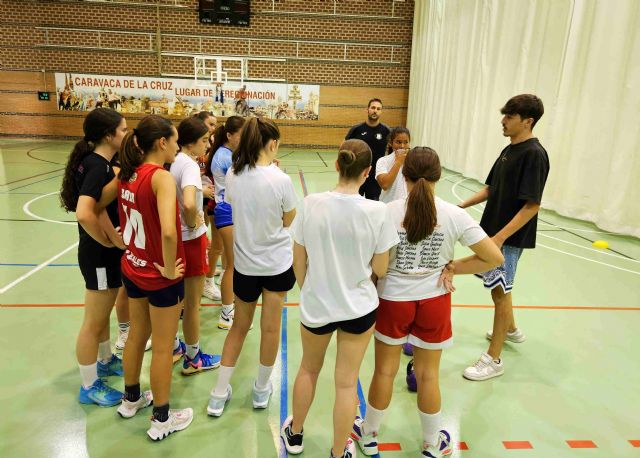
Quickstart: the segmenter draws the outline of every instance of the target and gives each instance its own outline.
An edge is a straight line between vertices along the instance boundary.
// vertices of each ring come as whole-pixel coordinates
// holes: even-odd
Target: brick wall
[[[306,136],[304,129],[313,129],[314,140],[319,129],[325,128],[333,144],[341,138],[330,129],[342,132],[355,119],[364,119],[363,100],[386,93],[387,123],[404,124],[409,80],[413,11],[414,1],[373,0],[251,0],[251,27],[201,25],[198,21],[197,0],[108,0],[85,2],[74,0],[0,0],[2,4],[0,20],[3,30],[0,36],[0,72],[9,75],[0,79],[0,93],[19,96],[0,98],[0,114],[20,117],[0,123],[0,134],[29,134],[20,126],[26,116],[31,116],[31,128],[53,135],[76,135],[75,122],[64,123],[57,120],[46,127],[46,120],[62,115],[31,101],[39,87],[35,82],[42,80],[41,70],[45,68],[48,79],[55,72],[68,72],[148,76],[167,74],[190,75],[193,71],[193,57],[174,54],[199,54],[230,55],[248,57],[248,78],[281,79],[294,83],[321,85],[321,121],[309,124],[290,123],[295,134],[301,138]],[[26,78],[22,93],[16,94],[17,78]],[[335,100],[325,98],[325,91],[330,87]],[[82,113],[66,113],[69,118],[82,118]],[[363,91],[361,99],[353,98],[354,90]],[[279,63],[259,58],[280,58]]]

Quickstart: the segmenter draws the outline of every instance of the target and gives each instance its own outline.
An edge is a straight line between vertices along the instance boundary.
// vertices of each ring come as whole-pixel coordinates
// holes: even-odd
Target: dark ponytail
[[[441,167],[438,155],[433,149],[426,147],[415,147],[407,154],[402,171],[403,176],[414,184],[412,189],[408,196],[403,226],[406,231],[408,243],[417,243],[432,234],[437,224],[437,215],[435,203],[435,196],[429,183],[436,183],[441,177]]]
[[[173,125],[170,120],[157,115],[148,115],[140,121],[137,127],[128,132],[124,139],[122,144],[120,157],[121,169],[118,178],[123,181],[127,181],[132,177],[136,170],[142,163],[146,154],[152,151],[157,140],[164,138],[169,138],[174,135]]]
[[[271,121],[253,117],[246,124],[243,129],[239,145],[236,151],[233,152],[233,168],[236,175],[240,174],[247,165],[250,168],[255,167],[256,161],[258,160],[261,149],[265,147],[270,140],[280,140],[280,132],[277,126]]]
[[[362,173],[366,169],[371,166],[372,156],[371,149],[364,141],[357,139],[351,139],[343,142],[340,147],[337,160],[339,169],[339,176],[348,180],[357,179]]]
[[[212,178],[211,167],[213,157],[218,149],[228,141],[227,134],[231,134],[232,135],[242,129],[245,123],[245,118],[238,116],[230,116],[225,123],[217,127],[213,135],[214,139],[209,156],[208,157],[205,173],[210,178]]]
[[[79,193],[75,181],[75,174],[85,157],[95,150],[96,146],[101,143],[106,136],[116,134],[116,130],[122,121],[123,117],[120,113],[114,110],[106,108],[97,108],[90,112],[84,119],[83,126],[84,138],[75,144],[74,148],[70,154],[66,165],[60,192],[60,200],[62,208],[69,212],[76,210]]]

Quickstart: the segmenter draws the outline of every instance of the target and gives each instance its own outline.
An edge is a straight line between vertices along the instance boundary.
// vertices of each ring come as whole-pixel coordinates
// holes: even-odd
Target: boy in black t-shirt
[[[360,194],[371,200],[378,200],[381,192],[380,186],[375,178],[375,173],[377,160],[385,156],[390,130],[386,125],[380,122],[380,114],[382,110],[382,103],[380,99],[374,98],[369,101],[367,112],[368,117],[366,121],[351,128],[347,134],[344,140],[355,139],[359,139],[368,144],[372,152],[372,165],[370,173],[365,182],[359,189]]]
[[[489,348],[474,365],[465,369],[463,376],[470,380],[485,380],[504,374],[504,368],[500,356],[505,339],[518,344],[525,340],[525,335],[516,327],[513,314],[511,290],[513,286],[517,264],[524,248],[535,248],[537,216],[549,170],[549,159],[546,151],[532,133],[533,128],[544,112],[542,101],[534,95],[523,94],[511,98],[501,110],[502,115],[503,135],[510,137],[511,143],[500,153],[487,178],[485,188],[458,206],[464,208],[487,201],[480,224],[485,231],[502,250],[505,260],[503,265],[482,275],[485,287],[490,289],[495,308],[493,330],[487,333],[487,337],[491,342]]]

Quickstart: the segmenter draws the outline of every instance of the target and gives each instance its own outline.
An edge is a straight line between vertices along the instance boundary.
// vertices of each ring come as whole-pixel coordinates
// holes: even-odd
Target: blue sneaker
[[[220,366],[221,359],[221,355],[206,354],[199,350],[195,357],[192,359],[185,354],[184,356],[182,372],[183,375],[192,375],[204,371],[214,369]]]
[[[106,377],[115,375],[118,376],[123,376],[122,360],[113,353],[109,362],[105,364],[98,361],[97,364],[97,373],[98,377]]]
[[[78,399],[81,404],[96,404],[102,407],[107,407],[114,406],[120,403],[124,394],[108,386],[103,379],[98,378],[93,385],[87,389],[82,386],[80,388]]]
[[[185,343],[181,340],[179,340],[179,344],[178,348],[173,351],[173,364],[177,363],[186,353],[186,347]]]
[[[423,444],[422,457],[427,458],[440,458],[447,457],[453,453],[453,450],[451,446],[451,439],[449,433],[445,430],[441,430],[439,433],[438,442],[440,442],[436,445],[431,445],[424,442]]]
[[[350,436],[358,445],[365,455],[370,456],[378,454],[378,445],[377,434],[375,431],[371,434],[365,434],[362,426],[365,420],[360,417],[356,416]]]
[[[408,356],[413,356],[413,345],[410,343],[407,342],[403,344],[402,349],[404,354]]]

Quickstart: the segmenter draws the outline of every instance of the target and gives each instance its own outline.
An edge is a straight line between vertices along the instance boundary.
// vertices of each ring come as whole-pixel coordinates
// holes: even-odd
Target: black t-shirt
[[[75,174],[75,182],[79,197],[85,195],[91,197],[97,201],[101,198],[103,187],[113,180],[115,174],[109,162],[101,156],[95,153],[90,153],[82,161]],[[107,206],[106,210],[112,223],[115,227],[119,226],[119,219],[117,209],[117,198]],[[81,238],[90,237],[78,222],[79,234]]]
[[[353,139],[360,139],[366,142],[372,150],[372,168],[368,177],[375,177],[375,171],[377,160],[386,155],[386,153],[388,142],[388,138],[390,131],[388,127],[382,123],[379,123],[376,127],[371,127],[364,122],[351,128],[344,140]]]
[[[550,167],[547,153],[536,137],[514,145],[509,145],[503,150],[493,166],[485,182],[489,187],[489,195],[480,224],[487,234],[492,237],[508,224],[529,200],[540,204]],[[536,215],[503,243],[507,245],[523,248],[535,248],[537,221]]]

